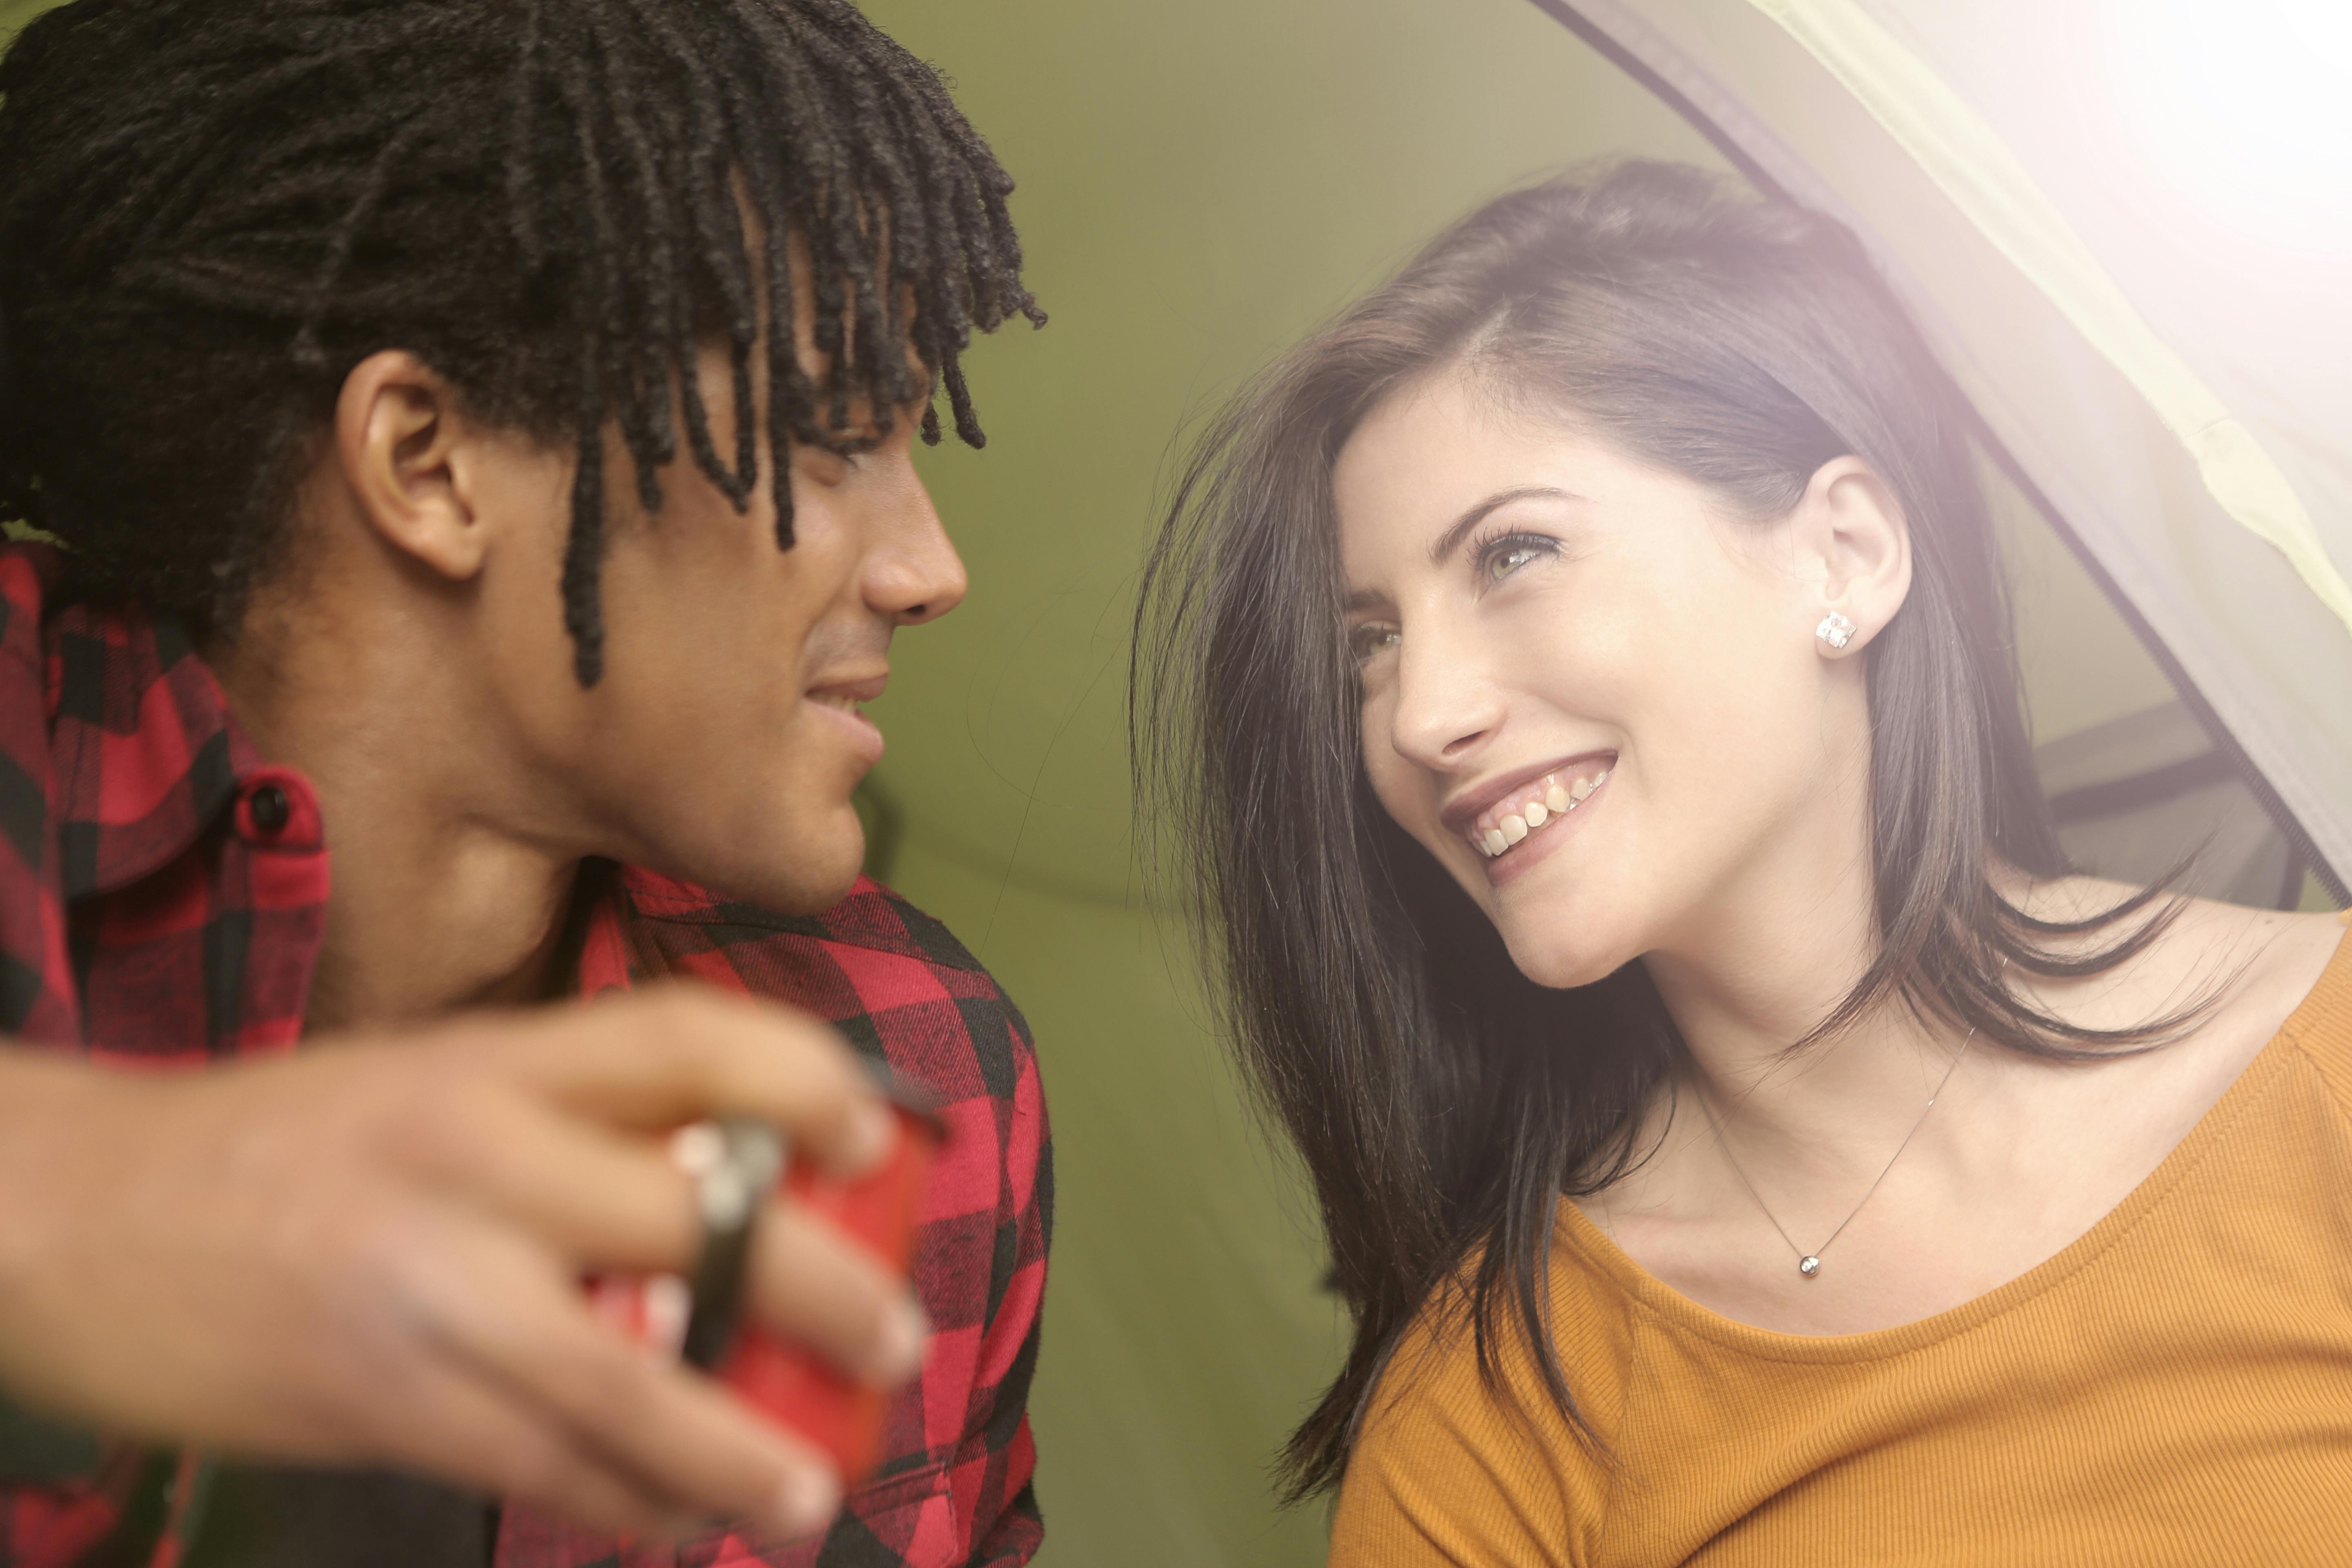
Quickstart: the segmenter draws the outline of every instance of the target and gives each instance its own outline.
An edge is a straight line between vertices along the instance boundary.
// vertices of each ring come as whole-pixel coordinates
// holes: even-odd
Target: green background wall
[[[907,816],[890,878],[963,935],[1023,1005],[1036,1030],[1057,1141],[1059,1215],[1034,1413],[1050,1568],[1091,1564],[1306,1564],[1322,1560],[1324,1510],[1273,1508],[1265,1465],[1334,1363],[1339,1330],[1309,1212],[1271,1142],[1255,1130],[1201,1012],[1179,927],[1145,906],[1135,865],[1123,737],[1126,632],[1138,560],[1183,427],[1247,374],[1480,199],[1559,163],[1628,146],[1697,158],[1704,145],[1636,87],[1522,0],[868,0],[868,15],[955,80],[961,101],[1021,184],[1013,203],[1050,327],[1008,330],[971,356],[988,449],[940,448],[927,472],[972,574],[971,599],[947,620],[900,639],[892,689],[876,710],[891,740],[878,779]]]

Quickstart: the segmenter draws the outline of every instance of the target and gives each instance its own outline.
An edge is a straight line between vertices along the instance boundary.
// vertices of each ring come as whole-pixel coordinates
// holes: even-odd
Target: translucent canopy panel
[[[2215,844],[2230,895],[2271,903],[2307,868],[2339,902],[2352,858],[2352,136],[2345,133],[2352,22],[2324,0],[2252,0],[2228,6],[2098,0],[1540,0],[1537,3],[1670,100],[1753,178],[1852,223],[1926,324],[1979,412],[1987,454],[2100,583],[2176,688],[2178,710],[2150,703],[2104,744],[2044,754],[2054,798],[2077,808],[2201,801],[2153,837],[2202,834],[2258,807],[2278,843],[2250,860]],[[2095,868],[2145,876],[2164,868],[2116,846],[2145,832],[2075,834]],[[2151,783],[2085,796],[2076,775],[2094,766]],[[2201,730],[2213,782],[2190,787],[2180,748]]]

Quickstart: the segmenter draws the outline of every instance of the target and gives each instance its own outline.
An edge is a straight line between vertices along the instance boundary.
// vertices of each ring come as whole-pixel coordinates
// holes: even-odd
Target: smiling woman
[[[2052,1501],[2054,1533],[1937,1477],[1963,1440],[2029,1451],[2079,1436],[2057,1390],[2089,1384],[2124,1410],[2173,1396],[2137,1379],[2140,1362],[2219,1370],[2249,1352],[2288,1368],[2273,1409],[2313,1410],[2290,1383],[2340,1374],[2287,1355],[2294,1317],[2191,1309],[2086,1367],[2028,1335],[1977,1362],[1862,1379],[1845,1419],[1793,1368],[1823,1354],[1868,1364],[2029,1300],[2072,1323],[2064,1281],[2158,1187],[2151,1180],[2238,1082],[2303,1071],[2291,1120],[2322,1130],[2313,1168],[2352,1152],[2352,1127],[2324,1074],[2352,1065],[2344,973],[2314,993],[2341,933],[2333,919],[2261,913],[2073,875],[2032,772],[2001,571],[1953,387],[1844,228],[1688,169],[1640,163],[1515,193],[1471,216],[1274,369],[1210,432],[1152,559],[1138,645],[1136,731],[1141,763],[1177,822],[1222,963],[1229,1026],[1311,1169],[1356,1339],[1346,1366],[1288,1451],[1298,1491],[1344,1481],[1333,1562],[1511,1563],[1677,1560],[1733,1539],[1757,1561],[1804,1541],[1842,1542],[1889,1494],[1976,1541],[1954,1561],[2029,1558],[2100,1511],[2173,1496],[2185,1452],[2121,1437],[2092,1456],[2131,1485]],[[2275,1451],[2254,1480],[2281,1497],[2340,1480],[2345,1447],[2333,1437]],[[2326,1522],[2307,1501],[2219,1531],[2290,1555]],[[2276,1226],[2310,1228],[2331,1206],[2315,1188],[2283,1199]],[[2167,1223],[2225,1224],[2216,1189],[2177,1202]],[[2278,1435],[2261,1420],[2231,1439],[2257,1454]],[[1961,1440],[1980,1408],[2011,1414]]]

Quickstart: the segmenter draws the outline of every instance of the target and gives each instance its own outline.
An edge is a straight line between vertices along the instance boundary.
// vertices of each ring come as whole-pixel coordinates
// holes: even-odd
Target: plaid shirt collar
[[[236,797],[240,779],[264,771],[261,760],[231,715],[216,679],[175,625],[106,615],[83,605],[60,611],[51,630],[48,674],[52,731],[59,741],[53,800],[60,848],[62,892],[68,900],[113,892],[152,875],[194,846]],[[45,549],[44,576],[55,577],[57,556]]]
[[[315,794],[298,772],[267,763],[234,721],[218,683],[175,625],[85,602],[56,602],[67,562],[48,545],[15,542],[0,549],[0,1030],[24,1042],[76,1049],[106,1058],[160,1065],[292,1049],[299,1038],[328,899],[329,864]]]

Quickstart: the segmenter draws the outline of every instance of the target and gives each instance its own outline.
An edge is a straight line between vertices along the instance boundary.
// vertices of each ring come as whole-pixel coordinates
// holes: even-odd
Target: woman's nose
[[[1400,755],[1426,768],[1455,768],[1475,757],[1499,727],[1505,706],[1500,689],[1471,652],[1424,632],[1417,648],[1412,637],[1402,639],[1397,699],[1391,721],[1391,743]]]

